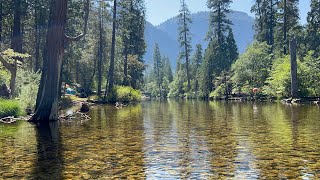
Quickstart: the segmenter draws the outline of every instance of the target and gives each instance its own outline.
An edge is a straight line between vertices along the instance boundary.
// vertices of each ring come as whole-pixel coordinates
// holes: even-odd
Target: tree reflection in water
[[[62,179],[63,165],[62,145],[61,140],[58,122],[52,122],[48,123],[42,124],[35,126],[37,142],[37,158],[32,175],[34,179]]]

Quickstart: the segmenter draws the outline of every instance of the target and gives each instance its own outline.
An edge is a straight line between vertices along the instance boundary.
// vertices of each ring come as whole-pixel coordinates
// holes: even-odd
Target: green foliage
[[[27,58],[31,56],[28,54],[24,54],[16,52],[12,49],[8,49],[4,51],[0,54],[3,56],[3,57],[11,61],[15,60],[13,59],[16,58]]]
[[[270,54],[270,47],[265,43],[261,43],[255,42],[250,46],[244,54],[242,54],[232,67],[232,70],[234,73],[232,80],[234,83],[235,88],[241,91],[245,87],[249,87],[245,89],[259,88],[263,87],[266,79],[267,79],[272,62],[272,54]],[[245,92],[248,93],[250,92]]]
[[[168,96],[169,97],[179,97],[183,96],[185,92],[184,89],[184,85],[186,77],[186,75],[183,70],[180,70],[175,74],[173,82],[171,83],[169,87],[170,89]]]
[[[224,96],[226,87],[225,88],[225,84],[221,84],[221,85],[217,87],[214,91],[209,94],[209,97],[212,98],[216,98]]]
[[[9,80],[10,76],[7,71],[4,70],[0,68],[0,85],[8,83],[8,78]]]
[[[211,91],[213,87],[213,82],[212,84],[213,76],[213,68],[212,61],[210,61],[211,52],[208,51],[210,50],[206,50],[204,57],[204,60],[201,66],[200,78],[199,82],[200,86],[200,91],[201,97],[208,97],[208,95]],[[210,43],[209,46],[210,48]]]
[[[301,86],[306,88],[307,95],[310,96],[314,96],[319,97],[320,95],[320,58],[319,56],[315,56],[315,52],[314,51],[310,51],[306,56],[301,64],[301,70],[303,73],[305,75],[301,77]]]
[[[290,74],[290,60],[288,56],[287,56],[283,58],[278,58],[274,61],[270,75],[266,82],[267,85],[263,87],[263,93],[277,97],[282,97],[289,96],[290,94],[291,83]]]
[[[22,109],[31,108],[31,109],[34,108],[36,101],[35,97],[37,97],[38,88],[41,76],[41,74],[30,71],[20,69],[17,74],[16,89],[16,90],[18,94],[18,98]]]
[[[301,96],[320,96],[320,57],[314,58],[314,52],[310,51],[303,61],[298,61],[298,72],[299,94]],[[290,65],[290,58],[291,57],[287,56],[282,58],[277,58],[274,62],[270,73],[270,77],[267,79],[266,84],[263,89],[263,93],[281,98],[282,97],[290,97],[291,88]]]
[[[313,50],[316,54],[316,55],[320,56],[320,14],[320,2],[317,0],[311,0],[311,5],[310,3],[311,10],[308,14],[307,19],[307,28],[306,26],[307,34],[307,42],[308,50]]]
[[[107,98],[108,102],[122,102],[124,103],[137,102],[141,101],[141,92],[138,90],[133,89],[132,87],[126,86],[116,86],[108,96]]]
[[[0,99],[0,118],[11,116],[12,116],[16,117],[23,114],[19,102],[15,100],[8,100]]]
[[[143,72],[146,68],[146,67],[143,63],[138,60],[138,56],[136,55],[129,55],[128,58],[128,74],[130,75],[129,79],[132,87],[137,87],[136,84],[136,82],[142,82]],[[139,85],[138,87],[140,87]]]
[[[154,47],[153,59],[154,63],[153,66],[153,71],[156,78],[156,82],[158,85],[160,89],[160,85],[162,81],[162,68],[163,68],[160,50],[159,47],[160,46],[156,43]]]
[[[207,0],[207,7],[211,10],[210,15],[209,26],[209,30],[207,36],[208,39],[212,39],[216,37],[218,40],[219,44],[222,44],[224,37],[224,32],[225,32],[230,28],[231,22],[227,17],[227,15],[230,11],[230,3],[232,3],[232,0]]]

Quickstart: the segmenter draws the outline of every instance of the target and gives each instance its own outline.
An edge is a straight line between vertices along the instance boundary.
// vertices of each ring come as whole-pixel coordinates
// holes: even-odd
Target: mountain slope
[[[178,34],[178,19],[179,18],[175,17],[168,20],[156,27],[149,23],[147,23],[146,30],[146,39],[148,48],[145,57],[146,63],[148,64],[152,63],[152,56],[154,43],[157,42],[159,43],[160,50],[162,54],[169,56],[172,65],[175,67],[179,52],[179,44],[177,40]],[[248,45],[250,45],[253,40],[254,32],[253,27],[254,23],[254,19],[245,13],[236,11],[234,11],[228,15],[233,23],[232,27],[237,45],[240,53],[243,53]],[[206,48],[208,43],[205,39],[209,26],[209,12],[199,12],[191,15],[192,21],[193,22],[190,28],[192,35],[192,45],[194,48],[196,44],[201,44],[204,50]]]

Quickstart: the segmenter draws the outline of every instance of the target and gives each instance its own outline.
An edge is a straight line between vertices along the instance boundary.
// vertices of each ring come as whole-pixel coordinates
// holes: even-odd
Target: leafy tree
[[[246,52],[240,56],[238,60],[234,64],[232,67],[232,71],[234,72],[232,79],[234,83],[235,88],[240,92],[244,92],[249,93],[254,88],[262,88],[269,74],[269,71],[271,67],[272,58],[272,54],[270,54],[270,48],[265,42],[263,43],[254,42],[251,46],[249,46]]]
[[[17,95],[15,93],[16,79],[18,67],[19,62],[21,63],[22,62],[17,60],[19,59],[22,60],[23,58],[27,58],[31,56],[27,54],[23,54],[13,51],[15,50],[9,49],[7,49],[7,50],[1,53],[0,54],[0,61],[5,68],[9,71],[11,76],[10,79],[10,84],[11,96]]]
[[[301,64],[302,68],[301,66],[302,75],[300,76],[300,80],[301,86],[305,88],[306,94],[306,95],[310,96],[319,97],[320,95],[320,57],[315,55],[315,52],[313,51],[309,51],[308,53]]]
[[[190,91],[191,87],[191,83],[190,70],[189,65],[190,67],[189,56],[190,52],[191,54],[191,40],[190,25],[192,22],[190,16],[190,12],[186,3],[185,4],[185,0],[181,0],[181,7],[180,11],[178,24],[179,24],[179,37],[178,39],[180,43],[180,48],[184,48],[183,49],[180,55],[180,58],[185,58],[185,64],[186,72],[188,87],[188,91]]]

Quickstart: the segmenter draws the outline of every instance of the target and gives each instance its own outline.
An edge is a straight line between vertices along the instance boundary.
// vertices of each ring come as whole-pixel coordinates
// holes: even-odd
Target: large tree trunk
[[[2,27],[3,13],[2,15],[3,4],[2,0],[0,0],[0,47],[1,49],[2,41]]]
[[[50,6],[50,11],[48,24],[48,28],[46,40],[46,44],[43,57],[43,66],[42,75],[38,92],[36,106],[36,111],[34,115],[29,121],[36,122],[43,122],[54,121],[58,120],[58,102],[59,98],[58,95],[60,90],[59,87],[61,72],[62,65],[64,53],[64,48],[66,44],[72,41],[77,41],[84,37],[87,32],[87,25],[89,13],[89,5],[90,1],[86,0],[85,6],[84,29],[83,33],[75,37],[70,37],[65,34],[65,30],[67,13],[67,0],[52,0]]]
[[[184,32],[185,50],[186,66],[187,81],[188,85],[188,91],[190,91],[191,87],[190,79],[189,66],[189,55],[188,48],[187,44],[188,46],[187,31],[186,16],[186,12],[184,12]],[[185,3],[184,0],[183,3]]]
[[[292,39],[290,42],[290,54],[291,72],[291,94],[292,98],[298,98],[298,86],[297,69],[297,63],[296,50],[297,44],[296,39]]]
[[[36,6],[35,9],[35,23],[34,21],[35,25],[35,58],[34,71],[36,72],[38,71],[40,67],[39,66],[40,50],[40,36],[39,19],[40,17],[39,16],[38,7]],[[36,5],[38,4],[39,3],[38,0],[35,0]]]
[[[21,0],[14,0],[14,5],[13,3],[14,10],[13,29],[11,40],[11,47],[15,52],[22,53],[22,40],[21,21]],[[17,74],[17,62],[18,60],[22,61],[21,59],[17,58],[15,58],[14,66],[11,72],[10,87],[11,91],[11,95],[14,96],[15,94],[16,72]]]
[[[99,11],[99,42],[98,59],[98,93],[99,97],[101,95],[102,83],[102,66],[103,50],[103,34],[102,36],[103,32],[102,19],[102,8],[100,4]]]
[[[287,0],[284,0],[284,4],[283,6],[284,10],[283,15],[284,15],[283,19],[284,17],[283,30],[283,42],[284,40],[283,44],[284,42],[283,46],[284,44],[283,49],[284,47],[283,51],[285,52],[283,52],[285,56],[287,53]]]
[[[113,20],[112,37],[112,42],[111,53],[110,62],[109,73],[109,77],[108,75],[109,81],[108,88],[106,88],[105,95],[106,98],[107,89],[110,93],[112,91],[114,83],[114,67],[115,49],[115,44],[116,26],[116,18],[117,2],[118,1],[114,0],[113,15]]]
[[[124,52],[125,52],[124,55],[124,77],[123,84],[124,86],[128,86],[129,85],[128,74],[128,53],[127,48],[128,48],[126,44],[124,48],[125,49]]]
[[[270,20],[269,25],[269,45],[271,46],[271,50],[273,53],[274,39],[274,3],[273,5],[274,1],[272,0],[270,0],[270,8],[269,6],[270,13],[269,22]]]
[[[64,54],[65,36],[65,29],[67,9],[67,0],[52,0],[50,8],[50,14],[49,18],[47,38],[46,43],[46,54],[44,57],[44,69],[41,82],[40,88],[38,94],[39,99],[37,108],[35,114],[30,121],[40,122],[38,121],[53,121],[58,119],[58,102],[59,84],[62,62]]]

